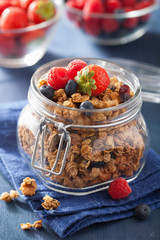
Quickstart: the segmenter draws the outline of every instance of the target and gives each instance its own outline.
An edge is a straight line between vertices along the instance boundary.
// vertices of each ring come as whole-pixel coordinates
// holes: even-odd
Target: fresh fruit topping
[[[48,73],[48,84],[53,87],[54,90],[57,90],[61,88],[64,88],[69,79],[68,73],[66,69],[61,67],[53,67],[55,68],[51,68]]]
[[[109,84],[110,80],[108,75],[104,68],[101,67],[97,65],[89,65],[87,66],[77,73],[77,75],[75,78],[75,79],[79,86],[79,91],[82,93],[87,94],[90,96],[95,96],[105,91]]]
[[[121,199],[126,197],[129,196],[129,195],[132,191],[128,183],[124,178],[120,177],[111,182],[110,186],[109,184],[108,192],[109,194],[112,198],[113,199]]]
[[[78,85],[74,80],[70,80],[66,83],[65,88],[65,92],[68,97],[69,97],[73,94],[77,92]]]
[[[69,78],[70,79],[74,80],[74,78],[77,74],[78,70],[79,71],[86,66],[87,66],[87,63],[81,60],[77,59],[78,60],[74,60],[69,63],[67,67],[68,74]]]
[[[94,108],[94,107],[90,101],[85,101],[81,103],[79,108],[83,110],[95,109]],[[91,112],[85,112],[82,114],[89,117],[92,116],[93,113]]]
[[[135,209],[135,216],[140,219],[143,220],[145,220],[150,215],[151,211],[150,207],[146,204],[139,204]]]
[[[105,0],[106,11],[109,13],[113,13],[116,9],[122,8],[120,7],[122,6],[120,0]]]
[[[44,85],[39,88],[40,91],[46,98],[51,99],[53,98],[54,94],[54,90],[51,86],[47,85]]]
[[[19,0],[20,6],[22,8],[26,9],[27,11],[27,9],[31,3],[32,2],[35,0]]]
[[[71,0],[67,1],[66,5],[70,7],[76,8],[82,10],[84,6],[86,0]]]
[[[40,0],[38,1],[33,1],[29,6],[27,12],[29,21],[36,23],[34,24],[40,23],[47,20],[51,19],[55,14],[55,8],[51,0],[45,0],[47,1]]]
[[[28,22],[27,18],[27,14],[26,14],[25,10],[22,9],[18,7],[8,7],[2,12],[1,17],[0,25],[1,29],[14,29],[26,27]]]
[[[87,0],[85,4],[83,9],[84,19],[86,20],[90,19],[92,13],[102,13],[104,12],[104,8],[103,4],[101,0]]]
[[[128,85],[124,85],[120,88],[119,92],[120,100],[122,103],[125,102],[130,99],[131,95],[130,97],[130,89]]]

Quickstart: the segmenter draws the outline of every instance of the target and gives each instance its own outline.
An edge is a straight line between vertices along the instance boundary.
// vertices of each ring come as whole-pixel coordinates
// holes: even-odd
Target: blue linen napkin
[[[26,103],[26,101],[11,103],[3,105],[0,104],[0,170],[8,179],[13,185],[23,199],[30,205],[34,212],[38,214],[41,219],[56,233],[62,238],[73,234],[83,228],[97,222],[105,222],[125,218],[134,215],[134,208],[140,203],[145,203],[150,205],[151,209],[155,209],[160,207],[160,157],[151,149],[150,149],[145,167],[140,175],[134,182],[130,183],[132,190],[132,192],[129,197],[119,200],[112,200],[108,194],[107,190],[86,196],[81,196],[81,197],[65,195],[47,189],[35,175],[32,169],[20,155],[18,151],[16,140],[16,128],[17,120],[21,110]],[[30,177],[36,180],[38,188],[35,195],[31,197],[23,196],[19,189],[21,182],[26,177]],[[43,201],[42,198],[47,194],[59,200],[62,205],[56,210],[46,210],[40,205]]]

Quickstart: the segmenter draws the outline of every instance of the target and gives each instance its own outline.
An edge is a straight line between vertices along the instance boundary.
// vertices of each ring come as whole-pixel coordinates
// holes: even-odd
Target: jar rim
[[[32,89],[37,100],[46,104],[52,107],[52,106],[57,107],[60,109],[71,110],[77,112],[86,112],[97,113],[113,111],[119,110],[122,108],[126,108],[130,105],[132,105],[136,103],[140,97],[141,96],[141,92],[140,83],[136,75],[127,69],[119,65],[104,59],[96,58],[91,58],[81,57],[79,58],[65,58],[51,61],[45,64],[44,64],[36,70],[32,76],[31,81],[31,89]],[[44,71],[44,69],[46,69],[50,66],[59,66],[64,62],[68,63],[74,60],[76,59],[80,59],[83,61],[94,61],[102,64],[100,65],[108,64],[108,65],[116,68],[120,70],[118,71],[124,73],[124,71],[129,74],[132,78],[134,83],[134,86],[132,85],[135,89],[134,95],[127,101],[118,105],[106,108],[96,109],[87,109],[87,110],[75,108],[68,107],[58,104],[55,102],[48,99],[42,95],[39,91],[37,86],[36,85],[37,76],[39,72]]]

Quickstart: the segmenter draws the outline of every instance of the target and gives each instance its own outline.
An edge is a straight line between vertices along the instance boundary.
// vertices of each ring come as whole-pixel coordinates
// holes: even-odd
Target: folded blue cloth
[[[26,201],[39,216],[50,228],[62,238],[73,234],[83,228],[97,222],[105,222],[125,218],[134,215],[134,208],[140,203],[145,203],[150,205],[151,209],[155,209],[160,207],[160,158],[151,148],[148,154],[146,164],[141,174],[134,182],[130,183],[132,190],[132,192],[128,198],[117,200],[112,200],[108,194],[107,190],[86,196],[81,196],[81,197],[65,195],[47,189],[35,175],[31,168],[23,158],[19,154],[16,141],[16,125],[19,114],[22,108],[26,104],[26,100],[22,102],[12,103],[4,105],[0,105],[0,170],[9,180],[19,192],[20,196],[26,200]],[[31,197],[23,196],[19,189],[21,182],[26,177],[30,177],[36,180],[38,187],[35,195]],[[40,205],[43,201],[42,198],[47,194],[59,200],[62,205],[56,210],[46,210]]]

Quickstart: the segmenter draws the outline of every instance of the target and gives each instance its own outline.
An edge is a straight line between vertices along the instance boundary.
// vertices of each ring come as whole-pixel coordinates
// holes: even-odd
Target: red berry
[[[138,10],[139,10],[143,9],[152,5],[152,3],[148,1],[144,1],[140,2],[135,5],[135,9]],[[143,22],[149,21],[147,20],[150,18],[150,14],[146,14],[146,15],[140,17],[140,20]]]
[[[96,96],[100,94],[105,91],[109,84],[110,80],[110,79],[105,69],[97,65],[88,65],[79,72],[78,72],[76,77],[75,78],[75,79],[79,86],[79,91],[89,95],[90,96]]]
[[[0,34],[0,54],[6,57],[8,57],[14,54],[16,46],[15,40],[12,37],[3,35],[4,34]]]
[[[79,71],[86,66],[87,66],[86,62],[85,62],[81,60],[77,59],[75,60],[74,60],[68,64],[67,68],[69,79],[74,80],[74,78],[77,74],[78,70]]]
[[[42,0],[37,1],[35,0],[29,6],[27,12],[28,17],[29,21],[34,22],[36,24],[37,24],[50,19],[55,15],[55,8],[51,0],[42,1]]]
[[[64,88],[69,79],[68,73],[66,69],[61,67],[55,67],[51,69],[50,70],[48,73],[48,84],[55,90],[57,90],[61,88]]]
[[[93,13],[102,13],[104,12],[104,8],[101,0],[87,0],[85,3],[83,10],[84,18],[86,20],[90,19],[91,16],[89,16]]]
[[[112,198],[113,199],[119,199],[127,197],[132,191],[128,183],[124,178],[120,177],[111,182],[110,186],[109,184],[108,192],[109,194]]]
[[[88,18],[90,19],[85,19],[83,23],[83,27],[85,32],[90,35],[94,36],[98,36],[101,32],[101,19],[95,18]]]
[[[20,7],[26,9],[27,11],[27,9],[31,3],[32,2],[35,0],[19,0]]]
[[[122,0],[122,4],[126,7],[130,7],[134,6],[134,5],[136,2],[136,0]]]
[[[1,20],[0,25],[1,29],[13,29],[26,27],[28,22],[26,11],[18,7],[9,7],[5,9],[1,15]]]
[[[123,26],[127,29],[131,29],[135,28],[138,24],[138,18],[136,17],[132,17],[134,18],[128,18],[123,22]],[[134,11],[135,9],[128,7],[124,9],[126,13],[127,12]]]
[[[85,2],[85,0],[68,0],[66,3],[66,5],[70,7],[75,8],[82,10],[84,6]]]
[[[103,19],[102,25],[102,29],[107,33],[112,33],[118,30],[120,26],[120,25],[115,19],[111,19],[107,18],[109,19],[105,18],[107,19]]]
[[[1,2],[0,3],[0,16],[2,12],[7,8],[11,6],[10,0],[5,0]]]
[[[106,11],[109,13],[113,13],[116,9],[120,9],[121,8],[121,4],[120,0],[105,0]]]

